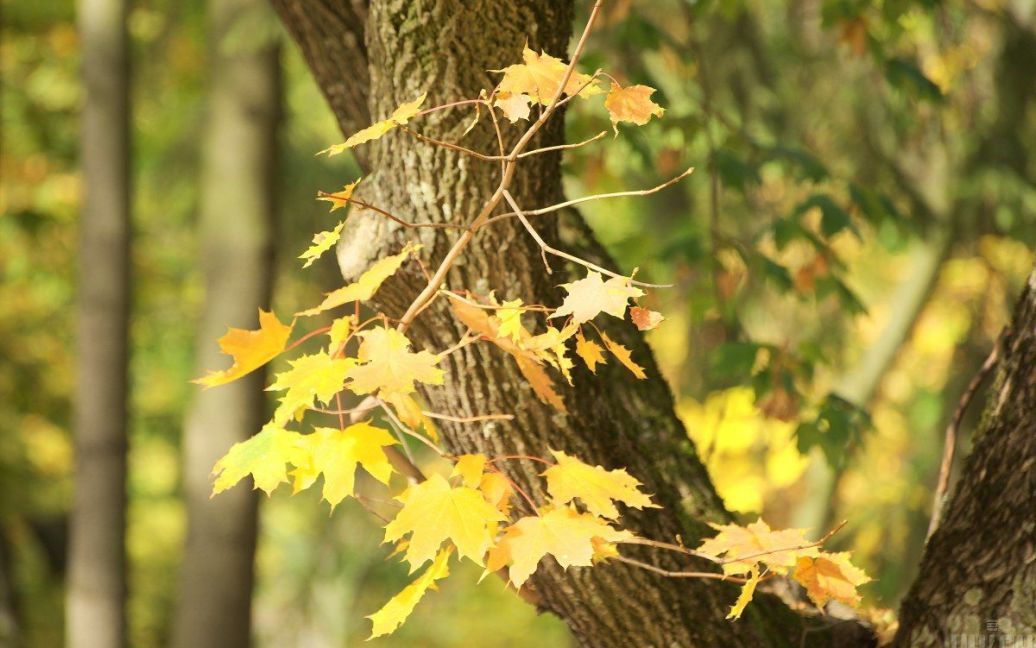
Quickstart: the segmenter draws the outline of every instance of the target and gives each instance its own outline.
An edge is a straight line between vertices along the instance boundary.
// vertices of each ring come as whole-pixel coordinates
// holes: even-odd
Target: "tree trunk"
[[[240,33],[241,16],[267,10],[261,0],[210,0],[208,7],[209,69],[209,112],[203,153],[202,188],[199,229],[206,290],[204,308],[198,328],[197,374],[227,363],[212,341],[222,335],[227,324],[251,329],[255,326],[258,305],[268,305],[271,294],[276,197],[277,130],[280,117],[281,88],[279,50],[275,41],[256,42]],[[239,488],[210,500],[212,467],[230,445],[244,440],[260,428],[265,418],[264,397],[265,372],[259,371],[231,384],[196,394],[187,418],[183,440],[184,489],[188,516],[188,528],[172,644],[181,648],[242,648],[250,644],[250,610],[257,525],[257,500],[254,492]]]
[[[127,381],[129,296],[129,135],[127,3],[123,0],[80,0],[77,8],[83,58],[82,69],[85,93],[81,123],[81,159],[84,199],[80,223],[77,346],[77,390],[74,419],[76,459],[73,509],[71,516],[66,622],[67,645],[76,648],[117,648],[125,644],[124,602],[126,595],[124,538],[127,431]]]
[[[705,521],[729,519],[673,410],[672,397],[640,335],[622,325],[609,328],[609,335],[632,348],[635,358],[647,367],[649,380],[636,382],[624,369],[607,366],[595,376],[577,370],[577,387],[561,389],[568,411],[566,415],[537,400],[509,357],[486,345],[470,346],[446,360],[447,385],[425,394],[434,410],[458,416],[507,411],[517,418],[504,425],[446,424],[442,433],[452,452],[546,455],[551,447],[609,467],[627,467],[665,509],[627,513],[626,525],[645,537],[693,542],[706,531]],[[365,52],[370,62],[369,115],[380,117],[427,90],[429,105],[477,95],[480,89],[492,87],[498,77],[487,72],[519,60],[523,43],[564,57],[573,19],[571,2],[540,0],[482,2],[476,9],[458,0],[426,2],[373,2],[369,8]],[[723,620],[737,591],[731,586],[671,580],[619,564],[566,572],[553,563],[544,565],[529,585],[542,606],[565,619],[580,642],[593,646],[760,645],[800,642],[807,623],[767,594],[739,624]],[[498,166],[416,142],[395,132],[365,149],[373,170],[362,186],[368,201],[415,221],[467,223],[496,187]],[[512,221],[483,229],[449,278],[451,287],[541,303],[559,303],[568,269],[556,264],[552,276],[545,273],[535,242]],[[409,238],[420,237],[433,263],[443,255],[456,234],[443,230],[400,231],[382,217],[353,213],[338,256],[346,277],[360,273],[373,259]],[[520,166],[512,192],[521,206],[535,209],[562,199],[559,154],[531,157]],[[443,349],[456,341],[465,328],[440,305],[420,316],[410,332],[419,345]],[[563,228],[550,218],[538,223],[545,239],[611,263],[577,217],[569,215]],[[468,112],[453,110],[422,119],[419,128],[429,136],[457,140],[472,118]],[[398,317],[423,281],[416,273],[387,284],[378,295],[383,308]],[[297,18],[287,24],[309,61],[322,60],[321,70],[334,64],[323,58],[341,56],[336,46],[322,52],[319,35]],[[491,125],[486,120],[463,140],[467,147],[493,152],[497,146]],[[276,0],[282,15],[321,15],[322,1]],[[829,632],[808,633],[809,645],[828,645],[861,627],[842,623]],[[536,465],[514,463],[510,476],[539,496]],[[629,553],[666,569],[687,569],[688,561],[644,550]],[[548,125],[532,147],[562,142],[560,120]],[[513,144],[520,131],[504,126],[504,138]],[[349,119],[342,122],[344,131],[358,126]]]
[[[918,577],[902,605],[896,646],[993,646],[1024,645],[1036,636],[1036,437],[1036,297],[1036,275],[1034,271],[1019,302],[1009,332],[1004,336],[996,385],[992,389],[982,425],[940,526],[929,540]]]

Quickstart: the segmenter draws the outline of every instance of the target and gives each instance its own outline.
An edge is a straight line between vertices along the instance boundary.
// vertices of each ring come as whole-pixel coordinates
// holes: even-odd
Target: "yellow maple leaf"
[[[493,72],[503,72],[504,76],[498,87],[498,91],[506,96],[524,94],[545,106],[549,105],[560,87],[568,66],[558,58],[542,53],[538,54],[526,46],[523,51],[523,63],[515,64]],[[564,88],[563,94],[573,95],[577,93],[582,99],[603,92],[589,75],[573,71]]]
[[[651,330],[657,327],[665,318],[658,312],[636,306],[630,308],[630,315],[631,319],[637,328],[641,331]]]
[[[373,622],[372,632],[370,639],[390,634],[400,627],[409,616],[427,591],[437,589],[435,582],[449,576],[448,561],[452,548],[447,547],[439,551],[429,568],[397,594],[375,613],[367,617]]]
[[[757,566],[753,566],[750,571],[748,578],[742,586],[738,597],[725,619],[739,619],[745,608],[753,598],[755,589],[760,579],[760,573]]]
[[[589,270],[586,278],[562,285],[569,295],[551,317],[556,318],[571,314],[574,323],[581,324],[592,319],[601,312],[620,318],[624,318],[629,299],[643,296],[643,291],[632,286],[629,277],[614,277],[604,282],[600,273]]]
[[[379,259],[364,272],[357,281],[327,294],[321,304],[313,308],[297,313],[298,316],[312,316],[353,301],[365,301],[371,299],[383,282],[395,273],[409,257],[413,253],[422,247],[412,243],[407,243],[403,250],[397,254]]]
[[[594,342],[587,340],[580,331],[576,338],[576,353],[583,361],[592,373],[596,373],[596,368],[597,364],[605,364],[606,362],[603,352],[603,348]]]
[[[411,573],[425,562],[431,559],[444,541],[452,541],[460,557],[467,557],[479,565],[483,565],[483,558],[493,539],[491,529],[498,522],[506,519],[498,509],[487,501],[480,491],[466,486],[453,487],[442,475],[433,474],[428,480],[409,487],[398,499],[403,503],[403,507],[386,527],[385,542],[393,542],[411,533],[404,559],[411,564]]]
[[[530,103],[532,100],[530,96],[526,94],[518,94],[510,93],[505,96],[496,98],[494,106],[500,109],[504,115],[512,124],[515,123],[520,119],[528,119],[530,114]]]
[[[306,260],[303,267],[308,268],[321,256],[335,245],[339,239],[346,221],[341,221],[331,230],[319,232],[313,236],[312,243],[298,258]]]
[[[524,348],[533,351],[538,357],[544,360],[562,372],[568,383],[573,384],[569,370],[575,365],[566,355],[567,351],[566,342],[578,329],[578,325],[573,323],[560,330],[548,326],[547,331],[542,334],[531,337],[520,345]]]
[[[333,354],[338,351],[349,337],[352,328],[355,323],[355,317],[351,314],[334,319],[328,333],[330,339],[329,348],[329,353]]]
[[[219,459],[213,468],[212,474],[215,478],[213,486],[212,496],[231,488],[249,474],[253,477],[254,487],[262,490],[269,495],[281,483],[287,481],[287,471],[286,464],[299,462],[304,460],[298,444],[300,435],[273,424],[267,424],[261,431],[243,442],[235,443],[223,457]]]
[[[356,467],[361,465],[372,477],[387,485],[393,471],[383,448],[395,444],[396,440],[387,431],[362,421],[344,429],[316,428],[311,434],[300,436],[300,446],[306,451],[307,461],[301,470],[293,474],[296,478],[295,492],[306,487],[322,473],[324,480],[322,496],[331,506],[332,510],[346,497],[353,495]],[[301,484],[297,479],[302,478],[306,479]]]
[[[834,553],[819,552],[816,557],[800,556],[796,563],[793,577],[806,588],[807,593],[816,606],[822,609],[829,600],[835,600],[854,607],[860,603],[860,596],[855,588],[872,580],[863,571],[850,563],[848,552]]]
[[[413,101],[401,104],[387,119],[377,122],[349,137],[345,142],[334,145],[320,152],[332,156],[337,155],[352,147],[377,139],[399,126],[404,125],[419,112],[427,93],[423,93]]]
[[[378,395],[384,402],[392,406],[401,421],[415,430],[423,427],[427,436],[433,441],[437,443],[439,439],[438,431],[432,419],[425,414],[417,400],[409,394],[397,392],[383,391]]]
[[[651,501],[649,496],[639,490],[641,483],[622,469],[608,471],[600,466],[591,466],[560,451],[550,450],[558,464],[547,469],[543,474],[547,481],[547,489],[556,504],[565,504],[576,498],[580,499],[587,509],[593,514],[612,519],[618,518],[619,512],[612,501],[617,501],[638,509],[645,507],[658,508]]]
[[[430,384],[442,385],[445,373],[435,366],[440,359],[426,350],[415,353],[410,350],[410,342],[403,333],[391,328],[379,327],[356,333],[362,340],[358,350],[358,359],[361,364],[352,367],[348,374],[348,388],[359,395],[375,392],[408,394],[415,391],[414,381]]]
[[[481,454],[466,454],[458,457],[450,476],[460,476],[464,485],[473,488],[479,488],[482,481],[483,475],[487,461],[486,455]]]
[[[498,472],[489,472],[483,474],[478,487],[488,501],[505,515],[508,515],[510,510],[510,501],[514,491],[508,479]]]
[[[784,571],[795,566],[798,558],[804,556],[817,556],[818,550],[805,538],[803,529],[772,530],[763,520],[759,519],[745,526],[733,524],[711,526],[719,531],[715,537],[705,540],[697,551],[727,562],[721,566],[726,574],[748,573],[756,564],[763,564],[775,571]]]
[[[356,363],[352,358],[332,358],[326,351],[310,355],[305,355],[289,362],[291,369],[276,375],[276,381],[268,387],[267,391],[282,390],[286,391],[274,413],[273,422],[282,425],[293,418],[299,418],[304,409],[313,406],[314,398],[325,404],[337,393],[343,389],[348,370]]]
[[[643,85],[635,85],[624,88],[612,82],[610,91],[605,100],[605,107],[609,113],[615,134],[618,134],[617,126],[619,122],[628,122],[638,125],[645,125],[652,116],[662,117],[664,109],[649,99],[656,89]]]
[[[570,507],[561,507],[536,516],[524,517],[505,529],[500,541],[489,552],[486,568],[486,572],[494,572],[505,566],[509,566],[509,580],[519,589],[534,572],[541,559],[548,554],[553,556],[564,569],[573,566],[592,566],[595,555],[610,553],[601,543],[609,544],[634,538],[630,532],[613,528],[607,521],[589,513],[581,513]]]
[[[624,346],[613,341],[602,330],[601,335],[601,339],[610,353],[622,364],[633,373],[636,378],[642,380],[647,378],[646,374],[643,368],[633,361],[631,357],[631,351]]]
[[[229,369],[211,372],[193,382],[209,387],[228,383],[239,378],[264,365],[283,351],[290,336],[294,323],[287,325],[282,324],[272,312],[267,312],[259,309],[259,330],[252,330],[229,328],[227,333],[217,341],[222,352],[233,357],[234,363]]]
[[[500,321],[497,331],[498,337],[507,337],[516,343],[520,342],[525,331],[521,321],[522,308],[523,302],[520,298],[503,302],[497,312],[497,316]]]
[[[330,211],[333,212],[347,206],[352,195],[356,187],[362,179],[357,180],[344,186],[341,190],[331,193],[320,192],[316,198],[319,200],[331,203]]]
[[[540,364],[540,360],[535,353],[520,347],[508,338],[498,336],[499,324],[498,318],[490,317],[485,310],[451,297],[452,308],[458,319],[470,329],[480,334],[511,355],[517,363],[519,369],[541,401],[550,404],[563,413],[567,411],[561,396],[555,391],[553,381]]]

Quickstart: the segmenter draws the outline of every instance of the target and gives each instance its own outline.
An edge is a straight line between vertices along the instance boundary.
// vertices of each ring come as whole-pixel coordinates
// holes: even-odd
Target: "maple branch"
[[[491,463],[501,460],[528,460],[542,463],[548,466],[554,466],[554,463],[539,457],[519,454],[512,455],[499,455],[487,460]]]
[[[489,469],[498,474],[506,480],[513,490],[521,495],[530,506],[532,511],[538,516],[539,512],[534,500],[531,498],[527,492],[517,485],[508,475],[498,468],[494,466],[489,466]]]
[[[789,547],[777,548],[751,554],[740,556],[729,557],[718,562],[719,565],[724,565],[736,562],[742,562],[751,559],[782,552],[793,551],[797,551],[821,546],[847,524],[847,520],[843,520],[820,539],[814,542]]]
[[[633,544],[653,547],[681,553],[690,556],[707,560],[719,564],[722,562],[714,556],[689,549],[682,545],[674,544],[643,538],[638,536],[628,540],[622,540],[621,543],[626,544]]]
[[[521,159],[548,152],[560,150],[566,150],[578,148],[589,144],[602,138],[607,135],[607,131],[602,131],[594,136],[577,143],[573,143],[556,145],[531,150],[518,155],[516,159]]]
[[[400,126],[401,130],[406,133],[425,143],[438,146],[452,150],[486,161],[495,161],[505,159],[504,157],[500,156],[487,155],[466,147],[441,140],[424,135],[404,126]]]
[[[428,108],[420,111],[415,114],[414,117],[421,117],[431,113],[455,107],[483,103],[486,101],[482,99],[464,99]]]
[[[648,570],[648,571],[672,578],[698,578],[725,581],[741,584],[745,584],[748,579],[711,572],[687,571],[674,571],[661,568],[653,565],[620,555],[611,557],[615,560]]]
[[[450,268],[472,239],[476,231],[482,226],[499,203],[513,178],[516,168],[515,160],[554,111],[567,83],[570,78],[583,51],[593,23],[601,8],[601,0],[596,1],[563,78],[549,106],[529,128],[514,146],[505,165],[505,169],[499,185],[468,229],[461,235],[450,249],[432,277],[401,318],[396,330],[404,332],[410,325],[415,317],[436,294]]]
[[[327,333],[332,328],[328,326],[309,332],[284,349],[282,353],[290,351],[294,349],[306,341],[320,334]]]
[[[504,307],[497,305],[482,304],[471,300],[457,293],[444,288],[439,291],[442,294],[476,308],[484,310],[499,310]],[[551,312],[557,309],[537,304],[523,304],[515,309],[524,312],[528,311],[543,312]]]
[[[422,411],[422,414],[430,418],[459,423],[467,423],[491,420],[513,420],[515,415],[507,414],[496,414],[478,415],[466,417],[460,417],[437,413],[429,411]]]
[[[673,284],[654,284],[637,281],[625,276],[606,269],[600,266],[555,248],[546,243],[525,217],[524,213],[507,190],[504,190],[504,198],[508,202],[523,225],[540,247],[542,251],[568,260],[605,275],[616,278],[628,279],[634,285],[650,288],[670,288]]]
[[[375,399],[378,404],[392,423],[399,427],[399,429],[408,435],[418,440],[430,448],[440,456],[444,456],[444,451],[429,439],[413,430],[400,421],[392,410],[384,402],[379,399]],[[408,447],[403,443],[404,448]],[[411,462],[413,463],[412,457]]]
[[[375,212],[406,228],[428,228],[451,229],[461,229],[463,226],[456,224],[431,222],[411,223],[400,218],[383,209],[368,203],[362,200],[341,194],[318,191],[318,197],[328,197],[343,201]]]
[[[956,439],[961,422],[980,385],[999,360],[999,352],[1002,340],[1007,330],[1006,327],[994,344],[993,348],[983,364],[967,386],[960,400],[952,418],[945,431],[944,447],[937,486],[934,493],[932,511],[926,535],[926,541],[932,536],[940,524],[942,510],[948,489],[951,470],[955,453]]]
[[[537,216],[553,212],[586,202],[603,199],[622,197],[632,197],[649,195],[673,185],[694,172],[695,168],[691,167],[682,173],[654,187],[648,189],[634,190],[589,195],[535,210],[523,210],[524,216]],[[518,216],[518,212],[510,212],[489,218],[487,224],[495,221]]]

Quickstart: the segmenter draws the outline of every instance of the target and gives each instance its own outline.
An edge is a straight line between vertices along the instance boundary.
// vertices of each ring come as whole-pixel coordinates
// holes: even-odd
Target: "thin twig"
[[[565,144],[550,146],[532,150],[519,154],[516,158],[521,159],[552,151],[561,150],[566,150],[578,148],[589,144],[602,138],[607,135],[607,131],[602,131],[596,135],[577,143]]]
[[[460,417],[437,413],[429,411],[422,411],[422,414],[430,418],[435,419],[459,423],[468,423],[492,420],[513,420],[515,415],[507,414],[494,414],[478,415],[466,417]]]
[[[400,320],[397,328],[401,333],[408,328],[416,316],[437,294],[450,268],[472,239],[477,229],[483,225],[493,211],[498,206],[516,171],[515,159],[524,149],[554,111],[568,81],[583,51],[594,21],[601,8],[601,0],[595,3],[569,64],[553,99],[547,109],[541,115],[526,131],[513,147],[500,182],[493,194],[486,202],[470,226],[454,243],[425,287],[410,305]]]
[[[673,571],[657,567],[653,565],[620,555],[612,556],[612,559],[638,567],[671,578],[698,578],[725,581],[741,584],[747,583],[747,579],[713,572],[687,571]]]
[[[590,201],[621,197],[631,197],[649,195],[671,186],[694,172],[694,167],[690,167],[681,174],[654,187],[647,189],[616,192],[601,194],[596,194],[574,199],[539,209],[523,211],[525,216],[538,216]],[[518,217],[517,212],[509,212],[489,218],[485,224],[508,218]]]
[[[926,541],[931,538],[941,522],[941,516],[948,490],[956,446],[956,441],[959,429],[965,414],[982,382],[998,362],[1001,343],[1004,336],[1003,331],[994,344],[993,348],[983,364],[967,386],[945,431],[944,440],[944,445],[938,481],[933,498],[932,512],[926,536]]]
[[[525,217],[524,212],[518,206],[509,192],[505,189],[504,197],[514,210],[520,221],[543,251],[578,264],[595,271],[613,277],[627,279],[634,285],[651,288],[667,288],[673,286],[670,284],[654,284],[637,281],[625,276],[606,269],[593,263],[557,249],[546,243]]]
[[[339,194],[319,191],[317,197],[331,197],[375,212],[406,228],[429,228],[452,229],[461,229],[463,226],[457,224],[429,222],[413,223],[408,222],[397,216],[396,216],[385,210],[361,200]]]
[[[443,455],[444,451],[426,437],[411,429],[399,420],[395,414],[382,400],[376,399],[378,404],[392,423],[409,436],[418,440],[430,448],[439,455]]]

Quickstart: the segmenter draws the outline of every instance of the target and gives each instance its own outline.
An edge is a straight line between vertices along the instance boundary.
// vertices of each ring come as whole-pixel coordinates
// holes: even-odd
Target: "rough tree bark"
[[[491,412],[512,412],[517,418],[504,426],[446,425],[443,433],[451,451],[544,455],[552,447],[610,467],[626,466],[664,506],[664,511],[628,512],[626,523],[643,536],[672,540],[678,535],[691,543],[705,532],[705,521],[729,519],[673,410],[672,397],[640,336],[621,326],[608,331],[646,365],[650,380],[637,382],[613,366],[596,376],[577,375],[577,389],[562,389],[569,412],[565,415],[536,400],[508,356],[485,346],[473,346],[449,358],[445,388],[426,394],[434,410],[460,416]],[[456,0],[429,2],[372,2],[367,17],[365,55],[370,62],[369,114],[378,117],[427,90],[430,104],[476,95],[481,88],[491,88],[497,78],[487,72],[518,60],[523,42],[564,57],[573,19],[570,1],[481,2],[477,8]],[[764,645],[799,640],[811,625],[767,595],[740,624],[723,620],[735,593],[734,587],[665,579],[617,564],[601,569],[563,571],[549,564],[530,583],[543,608],[562,616],[582,642],[598,646],[661,645]],[[373,172],[363,181],[366,199],[413,220],[466,223],[494,189],[499,167],[393,135],[366,149]],[[451,286],[543,303],[558,303],[568,269],[556,264],[553,275],[546,274],[533,240],[510,221],[482,231],[448,280]],[[420,237],[433,261],[443,255],[454,235],[444,231],[400,232],[380,217],[355,213],[338,255],[345,276],[355,276],[375,258],[408,238]],[[275,0],[288,27],[325,84],[327,71],[342,67],[342,39],[324,39],[321,34],[355,31],[355,25],[333,23],[324,1]],[[512,194],[523,207],[535,208],[561,200],[559,154],[531,157],[519,170]],[[423,314],[410,331],[418,344],[441,349],[455,342],[464,328],[440,306]],[[382,307],[399,316],[422,282],[416,274],[388,284],[380,293]],[[471,118],[468,113],[453,111],[422,120],[421,130],[434,137],[457,139]],[[577,216],[568,215],[564,245],[610,264]],[[861,629],[854,624],[836,624],[829,631],[808,633],[809,644],[822,646]],[[491,125],[483,123],[463,140],[466,146],[492,151],[497,147]],[[688,568],[685,560],[644,550],[636,556],[668,569]],[[538,467],[515,463],[511,475],[524,487],[536,489]],[[366,116],[343,105],[335,109],[344,130],[354,130]],[[558,144],[563,139],[560,120],[547,127],[536,145]],[[548,219],[539,224],[547,241],[560,241],[558,222]],[[505,127],[505,138],[513,143],[520,131]],[[325,94],[332,103],[340,93],[325,87]]]
[[[254,328],[257,305],[267,306],[271,296],[276,198],[277,131],[280,119],[281,75],[278,44],[273,40],[258,42],[243,37],[238,27],[242,16],[269,11],[262,0],[210,0],[208,6],[209,72],[209,111],[204,141],[199,231],[206,290],[203,310],[198,329],[197,374],[225,363],[213,342],[229,325]],[[250,608],[257,527],[257,499],[254,491],[238,489],[211,500],[210,469],[231,444],[244,440],[260,428],[264,420],[265,372],[259,371],[217,390],[198,392],[188,414],[183,439],[184,485],[188,524],[178,603],[173,630],[173,646],[184,648],[244,648],[250,644]]]
[[[432,409],[461,417],[494,412],[514,413],[515,420],[504,425],[444,424],[444,439],[450,451],[542,455],[550,448],[561,449],[610,468],[624,466],[653,492],[662,510],[627,511],[623,521],[638,534],[659,540],[680,537],[692,544],[706,531],[705,522],[729,519],[673,410],[672,397],[640,335],[627,326],[611,325],[607,333],[633,350],[633,357],[646,367],[649,379],[637,382],[613,363],[593,376],[577,370],[575,388],[561,387],[568,413],[560,413],[536,400],[510,359],[488,345],[472,345],[448,358],[446,386],[426,393]],[[618,564],[565,572],[548,560],[530,582],[541,607],[565,619],[579,643],[596,646],[871,646],[874,636],[860,623],[799,615],[771,594],[759,595],[739,623],[723,620],[735,592],[732,587],[690,580],[670,580]],[[369,5],[364,55],[370,66],[369,114],[377,119],[426,90],[429,105],[475,95],[499,78],[485,72],[517,61],[523,43],[564,57],[572,23],[572,3],[553,0],[485,0],[474,5],[460,0],[376,0]],[[370,145],[366,151],[372,171],[362,185],[366,200],[415,221],[468,223],[496,185],[498,166],[419,143],[397,131]],[[564,295],[555,286],[569,279],[569,270],[555,262],[551,276],[544,271],[538,248],[520,226],[506,222],[481,231],[448,279],[450,287],[556,305]],[[345,278],[353,278],[376,257],[416,237],[425,244],[431,264],[442,257],[455,235],[448,230],[401,231],[384,218],[354,212],[338,253]],[[320,78],[348,56],[340,39],[321,39],[320,33],[356,32],[357,24],[328,24],[327,0],[274,0],[289,29]],[[526,160],[516,178],[513,194],[522,208],[538,208],[561,200],[559,155],[542,155]],[[535,222],[546,241],[615,268],[577,214]],[[456,341],[464,329],[441,305],[423,313],[410,331],[417,344],[440,350]],[[379,294],[380,306],[398,317],[425,280],[415,273],[387,284]],[[431,136],[449,141],[458,138],[470,120],[468,112],[442,112],[421,120],[418,129]],[[680,558],[644,550],[628,553],[669,570],[699,567]],[[537,465],[516,463],[509,466],[511,477],[538,495]],[[495,151],[496,139],[485,122],[462,141],[469,148]],[[343,105],[334,109],[344,132],[366,125],[365,116]],[[541,133],[537,145],[559,144],[563,135],[559,123]],[[518,131],[506,127],[505,139],[513,143]],[[325,94],[333,103],[336,93],[325,86]]]
[[[940,526],[929,540],[918,577],[902,605],[896,646],[994,646],[1029,645],[1036,637],[1036,441],[1036,272],[1032,273],[1008,331],[1004,338],[996,385],[992,389],[982,425]]]
[[[80,219],[78,320],[77,325],[77,389],[74,418],[75,464],[74,499],[70,522],[69,568],[66,613],[66,644],[76,648],[117,648],[125,644],[124,602],[126,595],[124,536],[126,509],[127,392],[128,328],[130,292],[129,125],[127,4],[124,0],[79,0],[77,10],[83,57],[82,70],[85,92],[80,131],[84,200]]]

